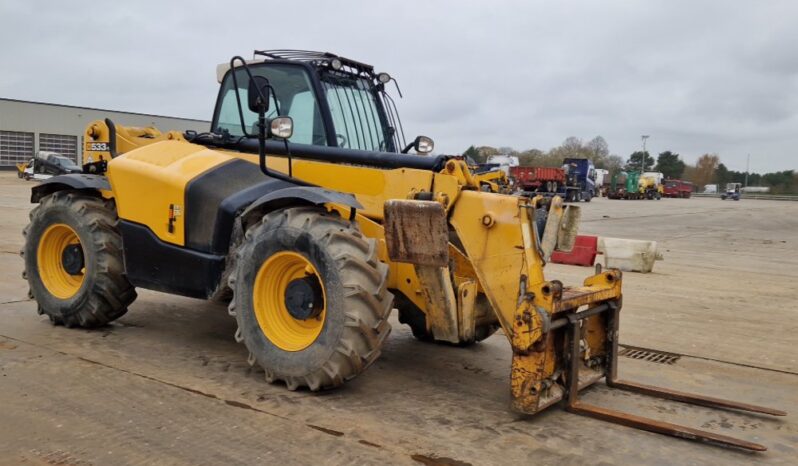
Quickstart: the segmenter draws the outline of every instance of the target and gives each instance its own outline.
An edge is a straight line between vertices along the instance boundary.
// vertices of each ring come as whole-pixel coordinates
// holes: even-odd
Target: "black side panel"
[[[135,286],[163,292],[197,298],[206,299],[212,295],[219,283],[224,266],[224,256],[206,254],[166,243],[157,238],[148,227],[136,223],[120,220],[119,225],[123,240],[126,273],[130,282]]]
[[[60,190],[69,189],[106,190],[111,190],[109,182],[105,176],[84,174],[67,174],[53,177],[42,182],[32,188],[31,195],[31,203],[38,203],[41,198]]]
[[[232,229],[236,213],[263,195],[276,190],[294,185],[288,182],[264,176],[256,164],[238,159],[212,169],[198,176],[188,183],[185,193],[185,243],[188,248],[223,255],[227,253]]]

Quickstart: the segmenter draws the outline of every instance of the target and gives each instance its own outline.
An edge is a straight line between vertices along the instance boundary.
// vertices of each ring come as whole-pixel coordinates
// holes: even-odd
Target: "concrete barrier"
[[[600,237],[598,241],[598,251],[602,253],[604,258],[604,266],[608,268],[616,268],[623,271],[648,273],[653,270],[654,262],[663,258],[657,251],[657,242],[651,241],[617,238]]]

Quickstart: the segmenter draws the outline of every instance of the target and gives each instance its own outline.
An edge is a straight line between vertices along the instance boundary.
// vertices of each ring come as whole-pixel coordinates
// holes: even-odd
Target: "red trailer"
[[[556,193],[560,186],[565,185],[565,171],[561,168],[537,167],[528,167],[518,166],[510,168],[510,176],[514,181],[517,189],[529,192],[539,192]]]
[[[693,190],[693,183],[686,181],[669,179],[664,181],[664,190],[663,194],[665,197],[684,198],[689,198]]]

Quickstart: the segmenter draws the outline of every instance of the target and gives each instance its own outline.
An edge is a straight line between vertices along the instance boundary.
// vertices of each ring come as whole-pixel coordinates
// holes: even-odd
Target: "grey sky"
[[[746,153],[751,153],[751,169],[758,172],[798,168],[798,1],[707,2],[694,1],[623,1],[477,2],[389,1],[187,2],[171,5],[165,1],[109,2],[0,0],[0,97],[5,97],[197,118],[210,119],[216,95],[215,66],[237,53],[249,58],[253,49],[290,48],[329,51],[370,63],[397,78],[405,97],[397,102],[408,135],[425,134],[435,138],[438,152],[459,153],[471,144],[547,149],[574,135],[586,140],[600,134],[609,142],[610,152],[626,157],[640,146],[640,134],[651,134],[647,147],[654,153],[672,149],[690,164],[704,152],[718,152],[729,169],[745,170]]]

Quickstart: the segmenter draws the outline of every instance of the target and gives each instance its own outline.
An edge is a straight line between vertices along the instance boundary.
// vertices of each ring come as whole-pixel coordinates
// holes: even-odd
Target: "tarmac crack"
[[[30,298],[24,298],[26,299],[21,299],[8,301],[4,302],[0,302],[0,305],[12,304],[14,303],[27,302],[33,300]]]
[[[291,423],[302,424],[306,427],[316,430],[335,437],[342,437],[346,434],[343,432],[303,422],[268,411],[256,407],[244,402],[222,398],[217,395],[186,386],[171,382],[138,372],[109,364],[81,356],[69,353],[44,345],[34,343],[2,334],[0,334],[0,337],[20,343],[54,352],[60,355],[75,358],[86,363],[117,371],[187,392],[196,395],[222,402],[227,405],[236,408],[252,411],[274,417]],[[383,448],[381,445],[361,439],[357,443],[373,448]],[[439,464],[469,464],[467,463],[436,463]]]

